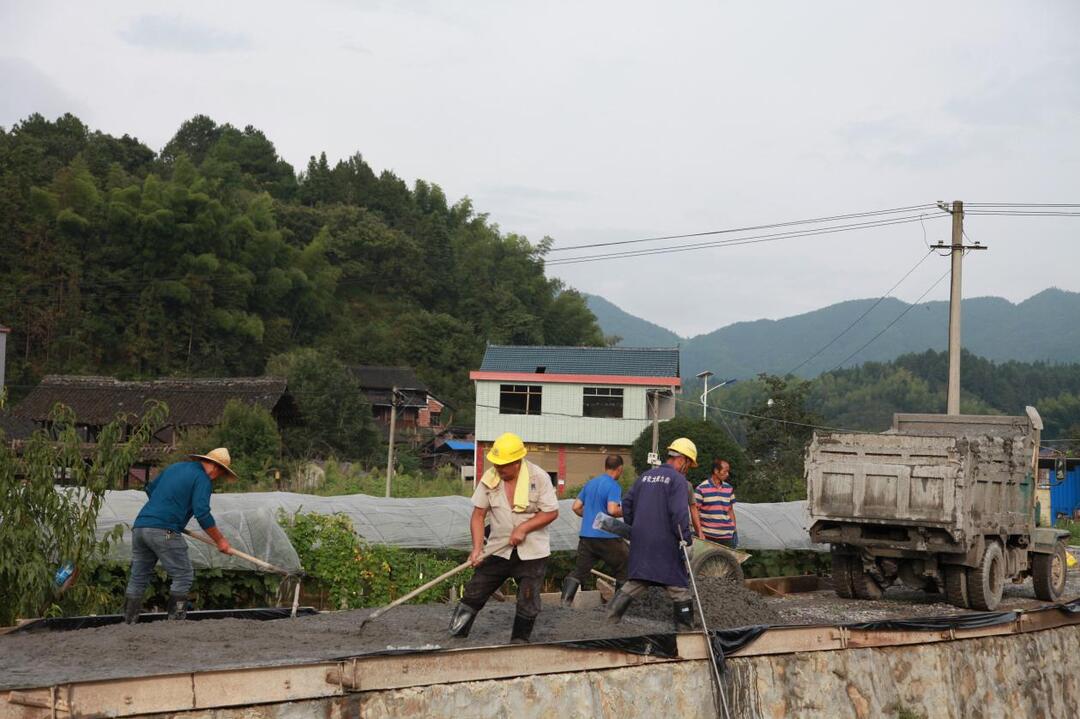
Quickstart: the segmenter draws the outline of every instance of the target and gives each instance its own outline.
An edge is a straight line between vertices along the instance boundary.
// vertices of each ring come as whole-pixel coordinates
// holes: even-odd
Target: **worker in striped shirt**
[[[730,475],[730,464],[725,460],[718,458],[714,460],[711,476],[695,488],[694,498],[700,517],[699,538],[715,542],[733,548],[737,546],[738,541],[734,507],[735,502],[733,486],[727,481]]]

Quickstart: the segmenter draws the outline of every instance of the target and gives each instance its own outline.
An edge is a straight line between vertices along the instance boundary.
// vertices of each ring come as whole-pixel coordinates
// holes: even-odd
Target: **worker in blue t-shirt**
[[[138,620],[143,596],[152,576],[155,565],[160,561],[171,580],[168,619],[186,619],[187,594],[194,580],[194,573],[187,549],[186,540],[182,532],[193,516],[222,553],[230,553],[230,545],[217,526],[210,510],[211,481],[226,475],[237,476],[230,468],[231,459],[227,448],[217,448],[205,455],[190,455],[194,461],[171,464],[144,488],[149,499],[137,516],[132,528],[132,560],[131,573],[125,593],[124,621],[130,625]]]
[[[624,462],[621,456],[613,454],[605,458],[605,473],[597,476],[587,482],[572,505],[572,511],[582,518],[575,570],[563,580],[561,599],[563,606],[570,606],[578,589],[598,562],[604,562],[616,580],[616,590],[626,581],[629,549],[625,541],[613,534],[593,528],[593,522],[598,513],[605,513],[615,517],[622,517],[621,502],[621,488],[617,481],[622,474]]]

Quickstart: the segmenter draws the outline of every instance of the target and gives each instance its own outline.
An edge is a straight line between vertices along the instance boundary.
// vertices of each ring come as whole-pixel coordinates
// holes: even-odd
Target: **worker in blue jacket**
[[[218,528],[210,511],[211,481],[226,475],[237,476],[230,468],[231,459],[227,448],[217,448],[205,455],[190,455],[194,461],[174,463],[144,487],[149,499],[137,515],[132,532],[132,560],[131,573],[125,594],[124,621],[129,624],[136,623],[141,609],[142,599],[156,565],[159,560],[171,580],[168,619],[186,619],[187,595],[195,578],[183,531],[193,516],[222,553],[230,552],[229,543]]]
[[[689,484],[684,474],[697,465],[697,451],[693,441],[679,437],[668,446],[668,463],[651,469],[639,476],[622,502],[623,518],[631,527],[628,580],[610,601],[607,616],[609,622],[618,623],[634,599],[646,591],[649,586],[664,586],[674,603],[674,619],[677,627],[693,628],[692,596],[689,586],[689,576],[681,545],[692,540],[689,504]]]

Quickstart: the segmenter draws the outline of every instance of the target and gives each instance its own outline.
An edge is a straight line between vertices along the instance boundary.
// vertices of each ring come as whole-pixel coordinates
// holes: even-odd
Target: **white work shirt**
[[[558,511],[558,499],[550,477],[546,471],[531,462],[523,460],[529,472],[529,485],[528,504],[525,512],[515,513],[506,495],[504,484],[501,480],[494,488],[490,489],[478,481],[471,500],[475,507],[488,510],[487,515],[491,528],[487,546],[498,546],[507,543],[514,528],[531,519],[539,512]],[[517,546],[519,558],[525,561],[550,556],[549,525],[528,533],[522,543]],[[509,559],[514,547],[508,546],[494,554]]]

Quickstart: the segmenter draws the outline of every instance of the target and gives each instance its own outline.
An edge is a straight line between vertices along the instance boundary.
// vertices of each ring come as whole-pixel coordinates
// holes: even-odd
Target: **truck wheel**
[[[1034,591],[1037,598],[1047,601],[1055,601],[1061,597],[1065,590],[1067,566],[1065,544],[1058,542],[1052,554],[1032,554],[1032,574]]]
[[[855,596],[852,584],[852,579],[855,557],[847,554],[840,554],[834,548],[831,552],[831,573],[835,591],[839,597],[851,599]]]
[[[965,609],[970,608],[967,585],[967,576],[965,567],[957,565],[947,565],[943,567],[946,598],[950,604]]]
[[[866,600],[876,600],[881,598],[884,590],[874,577],[864,571],[857,557],[853,563],[852,578],[852,586],[855,597]]]
[[[725,578],[741,584],[745,579],[743,571],[736,557],[720,547],[713,547],[703,551],[699,550],[695,552],[691,563],[695,576]]]
[[[968,597],[972,608],[987,611],[991,611],[997,608],[1002,596],[1004,585],[1004,558],[1000,544],[995,541],[987,541],[983,556],[978,566],[967,570],[967,583]]]

